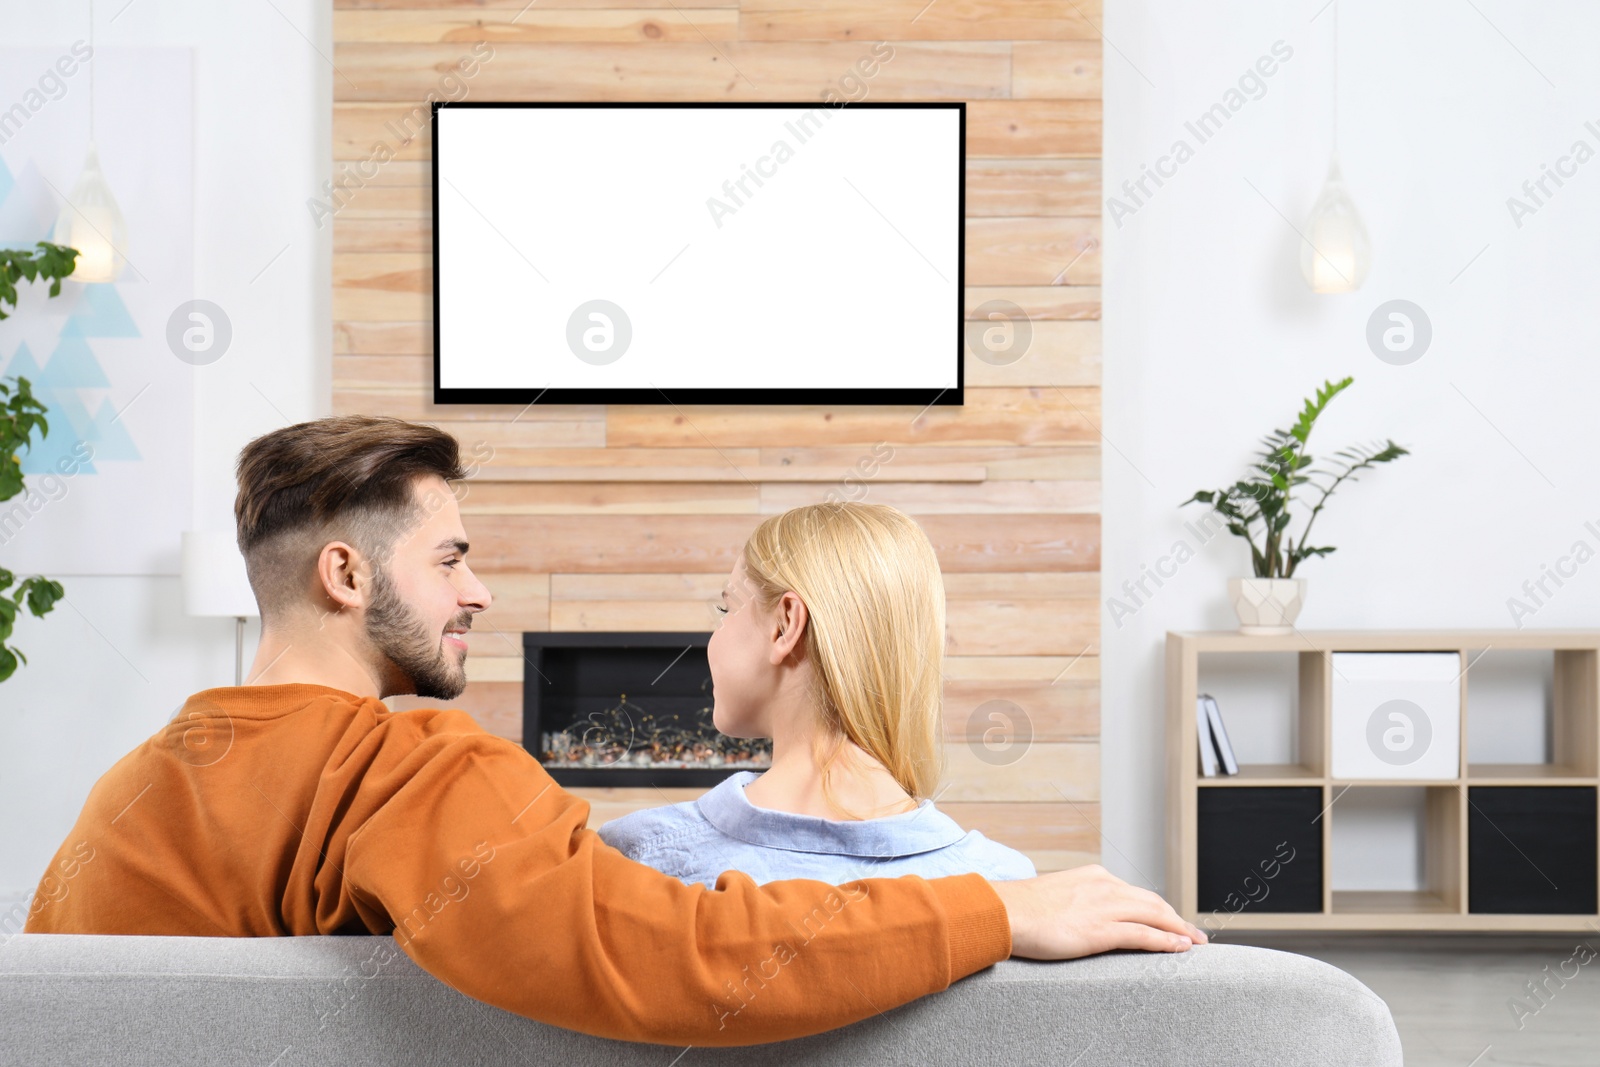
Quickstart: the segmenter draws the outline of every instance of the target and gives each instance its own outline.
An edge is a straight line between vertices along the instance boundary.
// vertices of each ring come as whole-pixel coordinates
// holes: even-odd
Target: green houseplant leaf
[[[21,453],[32,448],[36,432],[40,441],[49,435],[46,405],[33,396],[29,380],[21,376],[0,380],[0,501],[10,500],[24,492],[25,482],[21,467]],[[40,575],[24,577],[19,584],[14,573],[0,566],[0,683],[8,679],[27,658],[16,648],[8,646],[18,616],[24,607],[35,617],[43,617],[65,596],[62,584]],[[8,318],[6,308],[15,308],[18,296],[17,282],[50,279],[49,297],[59,296],[62,279],[73,274],[78,254],[76,249],[39,241],[33,251],[0,249],[0,319]]]
[[[1351,447],[1337,452],[1321,467],[1306,448],[1316,423],[1333,398],[1353,384],[1352,376],[1337,381],[1329,380],[1304,402],[1293,425],[1288,430],[1276,429],[1261,439],[1262,447],[1248,474],[1228,488],[1198,491],[1179,506],[1197,503],[1209,506],[1224,518],[1228,530],[1248,543],[1256,578],[1291,578],[1302,561],[1334,552],[1334,547],[1312,547],[1307,540],[1312,526],[1335,491],[1345,482],[1357,480],[1358,473],[1395,460],[1410,453],[1390,439],[1381,445]],[[1298,489],[1313,498],[1297,541],[1288,531],[1294,515],[1290,506],[1299,502]]]

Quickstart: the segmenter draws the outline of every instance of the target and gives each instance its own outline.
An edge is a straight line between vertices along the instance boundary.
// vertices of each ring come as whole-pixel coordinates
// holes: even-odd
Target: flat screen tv
[[[831,404],[960,405],[963,398],[962,331],[965,104],[961,103],[530,103],[435,103],[432,128],[434,403]]]

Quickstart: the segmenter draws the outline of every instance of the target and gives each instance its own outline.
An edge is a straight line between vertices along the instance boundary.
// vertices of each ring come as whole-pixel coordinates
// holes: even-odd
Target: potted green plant
[[[32,395],[30,382],[24,377],[0,379],[0,504],[24,492],[24,479],[19,452],[32,447],[32,435],[36,429],[41,440],[48,435],[47,407]],[[36,617],[44,617],[65,594],[62,585],[41,575],[27,576],[18,583],[16,574],[0,565],[0,683],[9,678],[26,658],[19,650],[8,646],[18,615],[24,606]],[[59,296],[62,279],[72,274],[78,254],[76,249],[40,241],[34,250],[0,250],[0,320],[8,317],[5,308],[17,306],[17,282],[50,279],[49,297]]]
[[[1310,545],[1309,533],[1335,490],[1361,472],[1410,453],[1390,439],[1380,447],[1356,446],[1338,451],[1323,467],[1316,466],[1306,447],[1316,421],[1332,399],[1352,384],[1349,376],[1337,382],[1327,381],[1305,404],[1290,430],[1275,429],[1263,439],[1263,449],[1246,477],[1222,489],[1198,491],[1180,506],[1196,503],[1210,506],[1224,518],[1227,530],[1245,540],[1250,547],[1254,577],[1230,579],[1229,595],[1245,634],[1278,634],[1291,632],[1304,600],[1304,579],[1295,576],[1301,561],[1334,552],[1334,547]],[[1306,503],[1296,492],[1301,486],[1311,499],[1298,539],[1289,531],[1292,503]]]

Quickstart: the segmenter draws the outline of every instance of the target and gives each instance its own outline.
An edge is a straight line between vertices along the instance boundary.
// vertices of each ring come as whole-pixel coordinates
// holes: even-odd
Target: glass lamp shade
[[[1334,293],[1354,291],[1362,285],[1370,264],[1370,246],[1364,225],[1343,181],[1336,158],[1332,161],[1325,185],[1314,206],[1305,229],[1300,251],[1300,267],[1307,283],[1315,293]]]
[[[51,236],[51,242],[77,249],[79,253],[71,280],[83,282],[113,282],[119,277],[125,261],[120,249],[126,247],[127,239],[126,223],[101,169],[95,144],[91,141],[81,174],[57,220]]]

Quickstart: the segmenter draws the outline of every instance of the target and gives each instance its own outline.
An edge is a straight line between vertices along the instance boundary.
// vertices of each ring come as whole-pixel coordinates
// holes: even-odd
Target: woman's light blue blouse
[[[871,820],[839,821],[757,807],[746,798],[743,787],[758,776],[745,770],[731,776],[696,800],[633,813],[599,826],[600,838],[631,858],[689,883],[699,882],[713,889],[721,872],[738,869],[758,883],[795,878],[807,878],[838,884],[866,877],[894,877],[913,874],[928,878],[974,872],[996,881],[1033,877],[1037,873],[1029,858],[974,831],[966,831],[925,798],[914,811]]]

